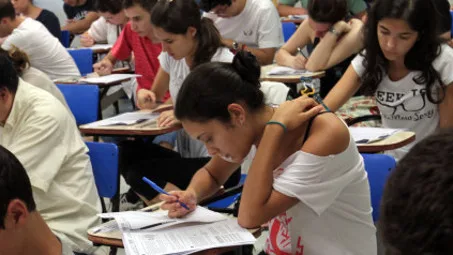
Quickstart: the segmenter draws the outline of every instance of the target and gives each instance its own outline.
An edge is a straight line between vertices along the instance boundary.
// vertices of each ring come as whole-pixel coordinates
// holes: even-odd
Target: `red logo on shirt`
[[[266,253],[270,254],[281,255],[288,255],[292,254],[291,239],[290,233],[288,225],[292,220],[292,218],[286,216],[286,213],[283,213],[271,220],[269,227],[269,237],[266,243]],[[298,240],[297,249],[295,252],[296,255],[303,255],[303,246],[301,242],[301,237],[299,236]]]

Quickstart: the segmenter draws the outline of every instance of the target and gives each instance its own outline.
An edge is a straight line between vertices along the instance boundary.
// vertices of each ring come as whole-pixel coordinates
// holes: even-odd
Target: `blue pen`
[[[171,196],[173,196],[167,192],[160,187],[152,181],[145,177],[142,177],[142,180],[148,184],[156,191],[162,194],[168,195]],[[178,201],[182,207],[188,210],[190,210],[188,206],[184,203],[180,201]]]

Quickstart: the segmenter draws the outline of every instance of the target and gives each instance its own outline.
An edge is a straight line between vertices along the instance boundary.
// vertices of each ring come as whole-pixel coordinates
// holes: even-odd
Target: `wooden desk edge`
[[[416,138],[415,133],[413,133],[410,137],[406,139],[399,142],[393,143],[387,145],[377,144],[367,144],[359,145],[357,146],[360,153],[371,153],[380,152],[384,151],[397,149],[407,145],[413,142]]]
[[[148,129],[145,127],[141,128],[137,127],[136,129],[111,129],[99,127],[93,128],[84,128],[82,124],[79,128],[79,130],[82,134],[87,135],[118,135],[131,136],[138,135],[142,136],[157,135],[164,134],[177,130],[181,129],[181,126],[178,125],[167,128],[162,128]]]

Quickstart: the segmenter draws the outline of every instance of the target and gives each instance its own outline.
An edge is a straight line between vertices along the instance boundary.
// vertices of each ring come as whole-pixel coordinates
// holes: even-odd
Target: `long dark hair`
[[[200,10],[194,0],[159,0],[151,11],[151,21],[153,25],[163,29],[167,32],[175,34],[186,34],[188,27],[194,27],[197,31],[196,36],[197,42],[197,49],[194,56],[194,65],[191,67],[192,69],[198,65],[210,61],[213,55],[217,52],[218,48],[222,47],[221,37],[219,32],[211,20],[207,18],[201,18]]]
[[[362,90],[365,95],[373,95],[388,69],[389,62],[383,54],[379,44],[377,33],[378,22],[383,19],[388,18],[400,19],[405,20],[412,29],[418,32],[418,39],[405,56],[404,64],[409,70],[422,72],[418,76],[414,77],[414,82],[418,84],[426,84],[428,101],[437,104],[442,101],[445,93],[445,87],[440,78],[438,73],[433,67],[432,63],[440,53],[440,40],[437,33],[437,22],[433,0],[377,0],[372,6],[368,14],[368,20],[365,24],[365,47],[364,60],[365,72],[362,78]],[[441,92],[438,97],[433,95],[436,81],[438,82]]]
[[[310,18],[317,22],[327,23],[331,23],[333,24],[337,22],[346,18],[348,14],[348,8],[346,0],[309,0],[307,8]]]
[[[175,112],[175,116],[180,120],[187,120],[199,122],[205,122],[214,119],[227,123],[230,123],[230,115],[228,111],[228,105],[232,103],[244,103],[250,112],[255,112],[264,107],[264,96],[260,88],[260,67],[254,55],[248,52],[241,51],[235,55],[232,63],[211,62],[203,64],[194,69],[186,78],[183,83],[176,101]]]

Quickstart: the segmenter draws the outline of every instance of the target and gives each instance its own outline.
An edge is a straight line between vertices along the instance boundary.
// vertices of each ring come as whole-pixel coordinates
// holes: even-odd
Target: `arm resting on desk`
[[[99,18],[99,15],[95,12],[88,12],[84,19],[75,21],[67,24],[60,29],[63,30],[67,30],[71,32],[73,34],[79,34],[83,33],[88,30],[93,22]]]

